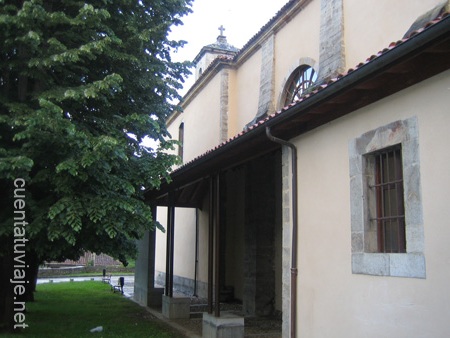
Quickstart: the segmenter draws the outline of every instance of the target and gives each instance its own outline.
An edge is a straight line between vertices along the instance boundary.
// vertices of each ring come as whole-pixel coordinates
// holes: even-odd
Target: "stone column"
[[[258,106],[258,110],[256,116],[256,121],[260,118],[264,118],[265,115],[273,113],[275,111],[274,100],[274,76],[275,68],[274,64],[275,60],[275,37],[272,33],[262,45],[262,59],[260,75],[260,86]]]
[[[274,83],[275,61],[275,37],[272,33],[264,42],[261,47],[262,49],[262,58],[260,74],[258,108],[254,119],[247,124],[245,128],[247,128],[275,111],[274,97],[275,97]]]
[[[344,72],[345,68],[344,31],[344,23],[343,0],[321,0],[321,16],[320,39],[320,46],[319,67],[318,82],[320,83],[334,77],[339,73]]]
[[[225,68],[221,72],[220,100],[220,142],[225,142],[229,138],[228,133],[228,124],[229,102],[229,69]]]
[[[291,164],[290,149],[285,146],[282,149],[282,229],[282,302],[282,332],[289,335],[290,329],[291,294],[291,267],[292,245],[292,207]]]

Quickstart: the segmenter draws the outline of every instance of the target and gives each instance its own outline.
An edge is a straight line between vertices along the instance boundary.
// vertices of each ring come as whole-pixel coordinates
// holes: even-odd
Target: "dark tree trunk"
[[[12,246],[11,239],[8,239],[1,242],[6,244],[3,251],[4,255],[0,256],[0,267],[1,271],[0,278],[0,328],[4,330],[10,331],[14,331],[14,296],[13,285],[10,281],[13,275],[13,267]]]
[[[33,251],[27,253],[26,261],[28,266],[27,271],[27,280],[28,282],[24,299],[28,302],[33,302],[34,300],[34,293],[36,290],[37,279],[39,266],[39,260],[36,253]]]
[[[37,255],[33,252],[27,252],[25,256],[19,258],[20,252],[14,252],[14,238],[2,238],[1,242],[6,244],[3,248],[3,254],[0,258],[0,331],[12,331],[16,332],[27,327],[25,319],[26,313],[26,303],[34,300],[34,292],[36,285],[39,262]],[[23,271],[25,271],[25,278],[22,278]],[[23,268],[26,263],[27,268]]]

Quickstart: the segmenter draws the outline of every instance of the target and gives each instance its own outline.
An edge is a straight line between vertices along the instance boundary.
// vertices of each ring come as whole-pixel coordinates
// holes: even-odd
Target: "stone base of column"
[[[149,289],[147,295],[147,306],[152,307],[160,308],[162,305],[162,296],[164,293],[164,288],[152,288],[154,289]]]
[[[206,313],[203,314],[202,337],[205,338],[244,338],[244,318],[235,315],[227,312],[222,312],[220,317],[216,317],[212,314]]]
[[[186,319],[190,318],[190,299],[185,297],[170,297],[162,294],[162,312],[163,316],[169,319]]]

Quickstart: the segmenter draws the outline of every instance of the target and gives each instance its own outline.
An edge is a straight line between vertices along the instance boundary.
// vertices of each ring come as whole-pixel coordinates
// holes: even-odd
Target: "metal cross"
[[[219,29],[221,37],[222,35],[223,37],[223,33],[225,29],[222,24],[218,29]]]

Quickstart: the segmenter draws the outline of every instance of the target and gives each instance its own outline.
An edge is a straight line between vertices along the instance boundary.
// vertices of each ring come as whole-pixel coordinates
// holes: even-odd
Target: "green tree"
[[[14,291],[9,279],[20,279],[22,269],[29,280],[35,277],[38,264],[47,259],[75,258],[84,250],[108,253],[120,259],[135,252],[135,241],[146,230],[152,230],[159,226],[152,218],[151,208],[143,202],[143,189],[157,188],[177,159],[166,150],[174,146],[166,129],[165,120],[175,107],[169,103],[179,99],[177,92],[188,73],[188,64],[171,61],[171,52],[182,46],[184,42],[169,40],[170,26],[182,24],[181,18],[191,11],[192,0],[0,0],[0,244],[0,323],[12,324]],[[26,246],[26,269],[19,268],[20,250]],[[158,146],[146,147],[141,143],[146,135]],[[16,298],[31,299],[33,286],[29,283],[26,294]],[[18,238],[26,238],[24,247],[17,246]]]

